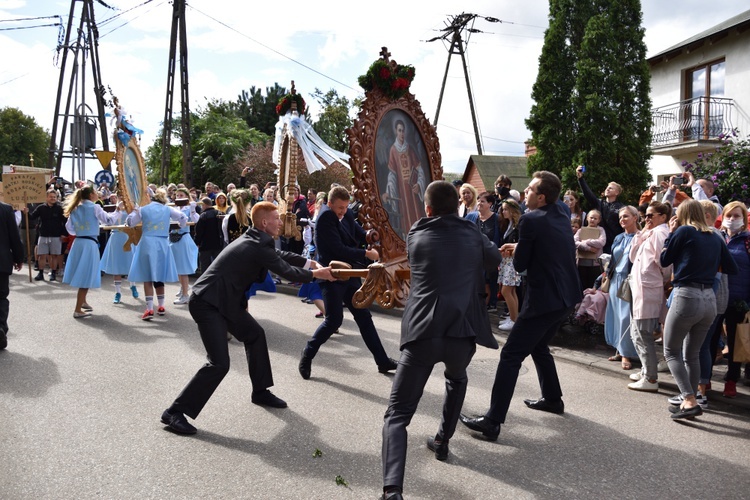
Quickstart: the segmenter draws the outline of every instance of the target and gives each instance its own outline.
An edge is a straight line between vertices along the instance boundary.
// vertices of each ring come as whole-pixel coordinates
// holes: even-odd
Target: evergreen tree
[[[567,187],[576,187],[575,167],[580,164],[587,165],[586,179],[594,191],[602,190],[609,181],[616,181],[626,188],[621,200],[634,202],[650,178],[647,163],[650,157],[651,127],[649,88],[650,76],[643,39],[642,17],[639,0],[551,0],[550,5],[550,26],[546,33],[539,71],[532,95],[535,101],[527,125],[532,132],[532,142],[537,148],[537,155],[529,160],[530,170],[545,169],[558,173]]]

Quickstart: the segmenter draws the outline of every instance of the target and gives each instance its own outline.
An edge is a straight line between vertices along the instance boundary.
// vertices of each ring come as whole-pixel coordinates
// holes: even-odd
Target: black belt
[[[99,244],[99,240],[96,238],[92,236],[77,236],[78,239],[85,239],[93,241]]]
[[[705,284],[693,282],[685,282],[687,283],[682,283],[676,284],[673,286],[679,287],[683,287],[694,288],[702,290],[710,289],[714,288],[712,284]]]

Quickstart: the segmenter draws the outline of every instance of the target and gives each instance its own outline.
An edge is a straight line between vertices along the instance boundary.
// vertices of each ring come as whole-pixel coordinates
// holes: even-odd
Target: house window
[[[683,111],[685,127],[684,132],[685,140],[706,139],[717,137],[724,129],[724,106],[721,100],[725,95],[725,61],[723,59],[690,69],[686,73],[685,103]]]

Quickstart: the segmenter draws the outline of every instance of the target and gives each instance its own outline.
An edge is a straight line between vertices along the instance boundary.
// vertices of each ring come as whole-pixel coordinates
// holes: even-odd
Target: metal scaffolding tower
[[[105,117],[104,88],[102,84],[98,50],[98,32],[94,17],[93,0],[72,0],[64,43],[57,48],[62,54],[56,103],[47,162],[47,167],[53,169],[59,177],[63,158],[73,158],[71,177],[79,179],[85,179],[85,158],[96,158],[93,152],[96,146],[96,128],[100,133],[102,149],[108,150],[108,141]],[[92,87],[96,109],[95,113],[87,103],[86,72],[90,67],[93,77]],[[75,41],[71,42],[71,36],[76,10],[80,3],[80,13],[78,17],[80,21],[77,28]],[[68,129],[68,123],[71,118],[70,145],[66,148],[66,137]],[[66,87],[67,78],[67,94],[64,110],[61,106],[63,91]],[[72,63],[68,66],[68,56],[72,56]]]
[[[465,57],[466,51],[465,45],[468,45],[469,37],[474,33],[481,33],[482,31],[474,28],[474,21],[479,17],[491,22],[503,22],[495,18],[482,16],[476,14],[464,13],[452,17],[442,30],[443,34],[426,41],[431,42],[439,40],[450,41],[449,52],[446,68],[441,88],[435,116],[433,126],[437,125],[452,55],[460,55],[466,84],[475,137],[478,154],[482,155],[482,145],[474,106],[473,95]],[[464,33],[466,33],[466,41],[464,41]]]

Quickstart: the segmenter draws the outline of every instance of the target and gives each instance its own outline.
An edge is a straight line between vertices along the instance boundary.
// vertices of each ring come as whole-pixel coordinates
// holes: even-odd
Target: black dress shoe
[[[166,425],[169,429],[178,434],[187,435],[195,434],[197,430],[194,426],[189,423],[183,413],[166,409],[161,416],[161,422]]]
[[[304,350],[303,351],[298,366],[299,372],[302,378],[306,380],[310,378],[311,374],[311,366],[312,358],[307,357]]]
[[[695,417],[703,414],[702,408],[698,404],[694,407],[690,408],[683,408],[672,406],[669,407],[669,411],[672,413],[671,418],[674,419],[686,419]]]
[[[460,421],[469,428],[473,430],[481,433],[483,437],[490,441],[496,441],[500,432],[500,423],[495,423],[484,416],[480,416],[473,418],[467,416],[461,413],[460,417]]]
[[[388,362],[387,363],[382,365],[378,365],[378,371],[381,373],[386,373],[388,372],[396,369],[398,365],[397,361],[391,358],[388,358]]]
[[[549,401],[542,397],[541,399],[535,400],[528,399],[523,401],[527,407],[532,409],[537,410],[548,412],[556,414],[564,414],[564,404],[562,400],[555,402]]]
[[[403,500],[403,497],[401,492],[397,490],[393,491],[387,492],[384,492],[380,498],[383,500]]]
[[[445,461],[448,457],[449,451],[448,440],[440,440],[435,437],[431,437],[427,439],[427,448],[435,454],[435,458],[440,461]]]
[[[275,408],[285,408],[288,406],[286,402],[276,396],[275,396],[270,390],[266,389],[261,391],[253,391],[251,395],[251,402],[257,405],[270,407]]]

